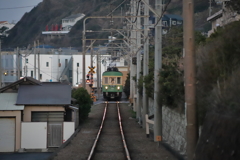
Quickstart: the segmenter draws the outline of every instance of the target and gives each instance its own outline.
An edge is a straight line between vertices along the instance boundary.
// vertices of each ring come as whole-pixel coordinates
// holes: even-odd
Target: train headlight
[[[117,89],[120,90],[120,86],[118,86]]]
[[[108,89],[108,86],[105,86],[105,89]]]

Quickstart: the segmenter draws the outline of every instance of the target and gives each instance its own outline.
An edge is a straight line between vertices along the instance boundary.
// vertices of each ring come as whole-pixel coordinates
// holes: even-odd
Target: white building
[[[6,21],[0,21],[0,36],[6,36],[7,38],[8,34],[7,32],[15,26],[15,24],[10,23]]]
[[[17,56],[16,51],[9,53],[7,52],[2,55],[2,80],[3,86],[16,81],[21,77],[32,77],[43,82],[53,82],[66,81],[74,86],[78,85],[82,83],[83,75],[83,57],[81,53],[76,50],[68,49],[57,49],[37,48],[34,53],[34,50],[19,50],[20,55],[18,59]],[[93,87],[97,87],[97,74],[99,70],[100,76],[100,81],[102,73],[106,71],[108,66],[122,67],[127,65],[126,60],[117,53],[113,55],[108,54],[103,48],[99,48],[94,50],[92,60],[92,64],[96,72],[93,76],[94,82]],[[88,67],[91,67],[91,56],[89,52],[85,55],[85,72],[86,76],[90,70]],[[97,54],[99,54],[99,61],[97,62]],[[99,69],[97,63],[101,66]],[[4,73],[7,73],[5,77]]]
[[[81,13],[73,15],[67,17],[63,19],[62,18],[62,23],[56,31],[56,28],[54,29],[49,28],[48,31],[46,28],[46,31],[42,31],[42,34],[47,35],[53,35],[51,36],[55,35],[59,36],[66,35],[76,23],[80,20],[85,17],[85,14]]]
[[[73,27],[71,26],[74,26],[77,22],[78,21],[85,17],[85,14],[81,13],[73,15],[67,17],[63,19],[62,20],[62,26],[63,30],[67,31],[66,30],[70,31],[69,30]]]
[[[49,52],[45,50],[45,53],[41,53],[39,56],[39,60],[38,59],[38,54],[36,54],[36,56],[32,53],[31,54],[22,52],[21,54],[23,55],[22,62],[22,76],[27,76],[32,77],[44,82],[51,82],[66,81],[70,83],[74,86],[82,83],[83,75],[83,58],[82,53],[77,52],[76,50],[72,50],[71,54],[67,54],[63,51],[59,51]],[[99,63],[101,63],[100,74],[101,72],[100,76],[105,70],[106,72],[107,67],[111,61],[110,60],[111,55],[100,55],[99,58]],[[90,69],[88,67],[92,66],[91,65],[91,56],[88,52],[85,57],[85,74],[87,75]],[[95,73],[97,70],[97,55],[93,55],[93,66],[95,66]],[[97,74],[93,74],[94,82],[94,87],[96,87],[97,83]],[[35,60],[34,62],[35,56],[36,58],[36,69],[34,68]],[[36,70],[36,74],[35,71]]]

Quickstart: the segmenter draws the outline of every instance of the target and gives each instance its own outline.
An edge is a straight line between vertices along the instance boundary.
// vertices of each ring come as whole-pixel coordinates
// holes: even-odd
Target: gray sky
[[[11,23],[13,22],[17,23],[22,17],[26,12],[30,12],[34,6],[37,6],[38,4],[39,3],[43,1],[44,0],[0,0],[0,21],[7,21]]]

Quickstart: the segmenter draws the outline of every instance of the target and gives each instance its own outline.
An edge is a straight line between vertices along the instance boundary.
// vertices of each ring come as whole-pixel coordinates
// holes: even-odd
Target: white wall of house
[[[43,149],[47,148],[47,122],[22,122],[21,131],[21,148],[30,149]]]
[[[63,143],[67,141],[71,136],[74,132],[75,130],[75,122],[63,122]]]

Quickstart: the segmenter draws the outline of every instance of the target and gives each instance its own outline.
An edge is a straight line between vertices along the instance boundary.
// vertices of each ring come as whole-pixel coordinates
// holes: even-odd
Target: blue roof
[[[179,15],[167,14],[163,15],[165,16],[172,19],[181,20],[182,22],[183,18]]]
[[[48,45],[40,45],[35,48],[55,48],[55,47]]]

